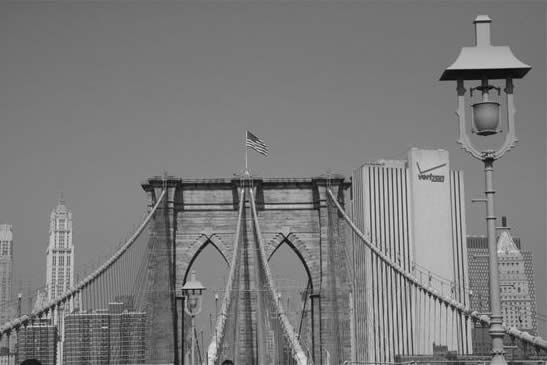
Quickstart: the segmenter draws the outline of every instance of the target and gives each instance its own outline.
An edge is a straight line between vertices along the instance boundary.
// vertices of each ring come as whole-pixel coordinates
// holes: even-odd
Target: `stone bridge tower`
[[[349,297],[350,285],[345,254],[347,234],[341,217],[327,198],[326,190],[329,186],[342,204],[347,200],[345,194],[350,185],[343,177],[338,176],[330,178],[253,178],[247,181],[236,178],[204,179],[150,178],[142,186],[148,196],[149,206],[153,205],[163,188],[168,188],[167,198],[156,213],[150,229],[148,280],[154,290],[146,294],[147,329],[146,336],[146,364],[165,364],[180,363],[181,312],[175,296],[189,275],[189,269],[200,251],[208,244],[214,244],[227,263],[231,262],[233,241],[235,236],[240,188],[245,184],[252,184],[255,192],[259,222],[269,258],[282,243],[287,243],[301,260],[313,288],[309,299],[311,306],[311,342],[308,347],[315,364],[321,364],[328,351],[331,363],[340,363],[351,358]]]

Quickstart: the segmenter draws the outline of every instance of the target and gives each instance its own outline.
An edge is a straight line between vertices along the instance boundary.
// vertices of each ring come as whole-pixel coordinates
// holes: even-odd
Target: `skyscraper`
[[[69,289],[73,285],[74,275],[74,248],[72,240],[72,216],[71,211],[67,209],[62,198],[61,198],[56,208],[52,211],[50,216],[49,239],[49,244],[47,250],[47,266],[46,287],[48,300],[54,299]]]
[[[426,285],[465,304],[468,303],[465,233],[465,218],[463,173],[449,169],[448,152],[443,150],[422,150],[414,148],[409,151],[407,161],[382,160],[365,164],[353,172],[352,182],[352,212],[354,222],[378,249],[408,272],[413,272]],[[395,355],[410,354],[433,354],[434,344],[447,346],[449,350],[461,353],[471,353],[471,323],[462,314],[451,317],[442,306],[438,310],[444,318],[450,318],[434,328],[435,321],[423,312],[423,307],[432,308],[436,305],[434,300],[422,294],[403,281],[368,248],[356,238],[352,247],[353,264],[353,341],[358,344],[352,358],[358,361],[377,362],[392,362]]]
[[[72,216],[71,212],[65,205],[64,199],[61,197],[57,206],[50,214],[49,239],[49,244],[46,252],[47,256],[46,288],[48,301],[56,298],[70,289],[74,283],[74,251],[72,229]],[[65,338],[64,333],[64,315],[62,314],[54,317],[53,325],[57,326],[57,328],[60,339],[57,344],[57,353],[56,360],[58,365],[63,364],[63,346]],[[72,303],[67,302],[64,311],[68,312],[72,311]]]
[[[537,333],[534,275],[531,252],[523,249],[519,238],[513,238],[507,226],[505,216],[502,220],[502,229],[499,234],[497,242],[501,310],[506,327],[514,327],[532,334]],[[467,239],[469,262],[470,287],[472,291],[471,301],[471,309],[483,313],[488,313],[490,309],[489,278],[489,255],[487,238],[480,236],[471,236]],[[487,329],[479,326],[473,329],[473,346],[475,354],[488,354],[491,350],[491,340]],[[506,345],[511,345],[511,339],[505,338]],[[512,355],[521,356],[522,352],[518,351]]]
[[[13,276],[13,237],[12,226],[7,224],[2,224],[0,227],[0,325],[11,319],[11,316],[13,308],[11,301],[11,295]]]

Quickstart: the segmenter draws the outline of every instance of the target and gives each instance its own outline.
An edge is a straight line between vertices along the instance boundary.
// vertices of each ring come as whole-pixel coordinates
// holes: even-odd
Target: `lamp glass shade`
[[[193,313],[197,312],[199,305],[200,298],[195,296],[190,296],[187,303],[189,311]]]
[[[489,101],[485,102],[476,103],[472,105],[473,109],[473,118],[475,130],[474,132],[479,135],[484,136],[495,134],[499,132],[498,128],[499,122],[499,110],[500,104],[496,102]]]

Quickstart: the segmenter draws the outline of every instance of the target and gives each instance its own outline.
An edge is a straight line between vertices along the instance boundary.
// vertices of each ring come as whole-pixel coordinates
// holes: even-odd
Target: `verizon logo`
[[[445,166],[447,164],[445,163],[441,164],[428,169],[424,170],[421,169],[418,163],[416,163],[419,172],[418,177],[419,180],[428,180],[432,182],[444,182],[445,176],[441,175],[435,175],[431,172]]]

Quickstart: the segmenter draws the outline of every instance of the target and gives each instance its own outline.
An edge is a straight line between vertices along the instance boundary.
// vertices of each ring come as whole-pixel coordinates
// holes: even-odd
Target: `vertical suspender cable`
[[[414,288],[414,292],[418,302],[418,306],[416,309],[416,315],[419,319],[416,324],[416,330],[415,334],[418,339],[417,344],[417,353],[422,354],[424,353],[423,349],[425,340],[423,326],[423,314],[425,309],[421,291],[419,287],[415,286]]]
[[[437,310],[439,313],[436,320],[438,323],[438,336],[437,338],[439,342],[439,344],[443,344],[444,343],[442,337],[442,313],[443,309],[442,302],[439,300],[434,299],[437,307]]]
[[[97,280],[98,296],[98,301],[99,303],[98,308],[102,309],[106,308],[105,303],[105,301],[103,289],[103,276],[102,274],[97,276]]]
[[[430,302],[432,306],[432,313],[433,311],[432,322],[431,320],[430,324],[432,327],[432,340],[428,346],[431,346],[431,343],[438,343],[439,339],[437,333],[437,324],[439,321],[438,309],[437,300],[434,298],[430,298]]]
[[[445,320],[444,322],[446,327],[445,330],[446,334],[445,335],[445,339],[446,343],[449,347],[450,350],[451,346],[450,348],[451,343],[449,339],[449,328],[454,328],[451,326],[449,326],[449,320],[448,311],[448,307],[445,305],[443,308],[445,312]]]
[[[80,301],[79,307],[83,308],[85,303],[85,309],[89,309],[97,304],[98,287],[97,286],[97,276],[102,276],[103,283],[105,279],[104,272],[109,266],[116,263],[131,246],[150,221],[155,212],[167,192],[163,189],[154,206],[141,224],[134,233],[117,251],[114,256],[97,268],[92,273],[88,275],[76,285],[57,297],[53,303],[50,302],[43,307],[37,308],[27,315],[24,315],[10,322],[6,325],[0,327],[0,336],[9,333],[30,317],[38,315],[42,313],[48,313],[54,321],[59,315],[54,312],[60,303],[67,303],[76,299]],[[57,289],[51,286],[49,292],[55,291]],[[103,292],[103,296],[107,294]]]

